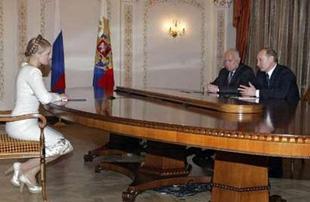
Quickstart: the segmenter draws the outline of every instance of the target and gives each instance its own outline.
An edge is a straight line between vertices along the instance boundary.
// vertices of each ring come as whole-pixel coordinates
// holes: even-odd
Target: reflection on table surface
[[[94,89],[90,87],[66,89],[66,93],[71,99],[80,98],[86,98],[86,101],[70,101],[64,105],[58,107],[69,109],[100,115],[108,117],[130,119],[142,121],[197,127],[208,128],[214,128],[226,130],[233,130],[251,132],[302,135],[310,135],[310,104],[301,102],[296,105],[282,100],[271,100],[261,103],[265,106],[263,113],[257,114],[237,114],[218,112],[213,110],[209,110],[197,107],[182,105],[170,102],[163,102],[159,100],[133,96],[126,96],[115,93],[113,97],[109,96],[107,97],[102,89]],[[192,97],[217,101],[222,98],[194,93],[185,93]],[[175,94],[184,96],[184,92],[174,92]],[[173,93],[170,89],[168,93]]]

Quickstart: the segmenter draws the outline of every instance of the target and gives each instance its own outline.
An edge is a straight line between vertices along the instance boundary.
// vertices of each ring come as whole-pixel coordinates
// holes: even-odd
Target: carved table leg
[[[128,190],[123,192],[122,195],[123,202],[134,202],[136,197],[136,196],[140,193],[134,190],[129,190],[128,188]]]
[[[90,162],[92,161],[98,156],[103,152],[101,151],[106,151],[108,149],[105,145],[103,146],[102,146],[91,151],[88,151],[88,153],[84,155],[84,161],[86,162]]]
[[[135,201],[136,196],[146,190],[163,187],[163,186],[182,185],[191,183],[196,184],[201,183],[206,184],[210,184],[210,177],[204,176],[188,176],[191,170],[191,165],[187,164],[186,159],[186,148],[182,146],[178,146],[169,144],[161,143],[148,142],[148,146],[146,152],[143,162],[136,163],[128,162],[103,162],[96,166],[96,172],[99,172],[104,169],[118,172],[130,177],[133,181],[126,191],[123,192],[122,197],[124,202],[131,202]]]
[[[158,188],[166,186],[178,185],[191,184],[210,184],[210,177],[204,176],[188,176],[191,170],[191,165],[186,164],[185,160],[180,160],[168,157],[161,156],[152,154],[146,154],[144,162],[141,166],[137,171],[133,181],[126,191],[123,192],[123,202],[131,202],[135,200],[136,196],[146,190]]]
[[[89,151],[88,152],[88,153],[84,155],[84,161],[87,162],[93,161],[96,157],[101,156],[111,156],[117,155],[121,156],[122,155],[126,152],[130,153],[139,154],[142,149],[140,145],[139,144],[140,140],[136,138],[125,137],[115,134],[110,134],[110,139],[108,143],[93,150]]]
[[[185,177],[179,176],[181,177],[173,177],[169,178],[155,179],[148,181],[137,183],[135,183],[140,181],[137,179],[131,184],[125,192],[124,190],[122,197],[123,197],[123,201],[125,202],[129,201],[132,202],[135,200],[136,196],[143,192],[144,191],[162,187],[176,185],[197,184],[209,184],[211,178],[207,176],[183,176]]]

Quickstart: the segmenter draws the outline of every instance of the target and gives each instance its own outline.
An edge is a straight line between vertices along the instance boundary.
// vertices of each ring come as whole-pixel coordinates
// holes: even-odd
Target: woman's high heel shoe
[[[5,173],[5,175],[7,175],[13,171],[14,171],[13,175],[10,181],[13,185],[18,187],[19,185],[20,187],[20,182],[19,178],[21,174],[21,163],[17,162],[15,162]]]
[[[42,187],[37,185],[32,184],[28,178],[26,176],[22,175],[19,178],[21,184],[20,187],[20,192],[23,192],[24,184],[26,184],[29,192],[32,193],[41,193],[42,189]]]

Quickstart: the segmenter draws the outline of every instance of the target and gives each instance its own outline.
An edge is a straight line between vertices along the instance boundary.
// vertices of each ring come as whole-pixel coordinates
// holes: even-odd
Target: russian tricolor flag
[[[51,79],[51,90],[52,92],[63,93],[65,92],[65,78],[64,53],[63,38],[62,31],[60,27],[60,13],[59,0],[56,0],[55,3],[55,31],[54,29],[55,36],[52,49],[52,58]]]

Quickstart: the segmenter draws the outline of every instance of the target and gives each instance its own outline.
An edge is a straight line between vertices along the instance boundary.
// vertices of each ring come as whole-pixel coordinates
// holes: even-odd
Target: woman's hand
[[[68,97],[64,94],[60,94],[61,100],[61,102],[67,102],[68,101]]]

